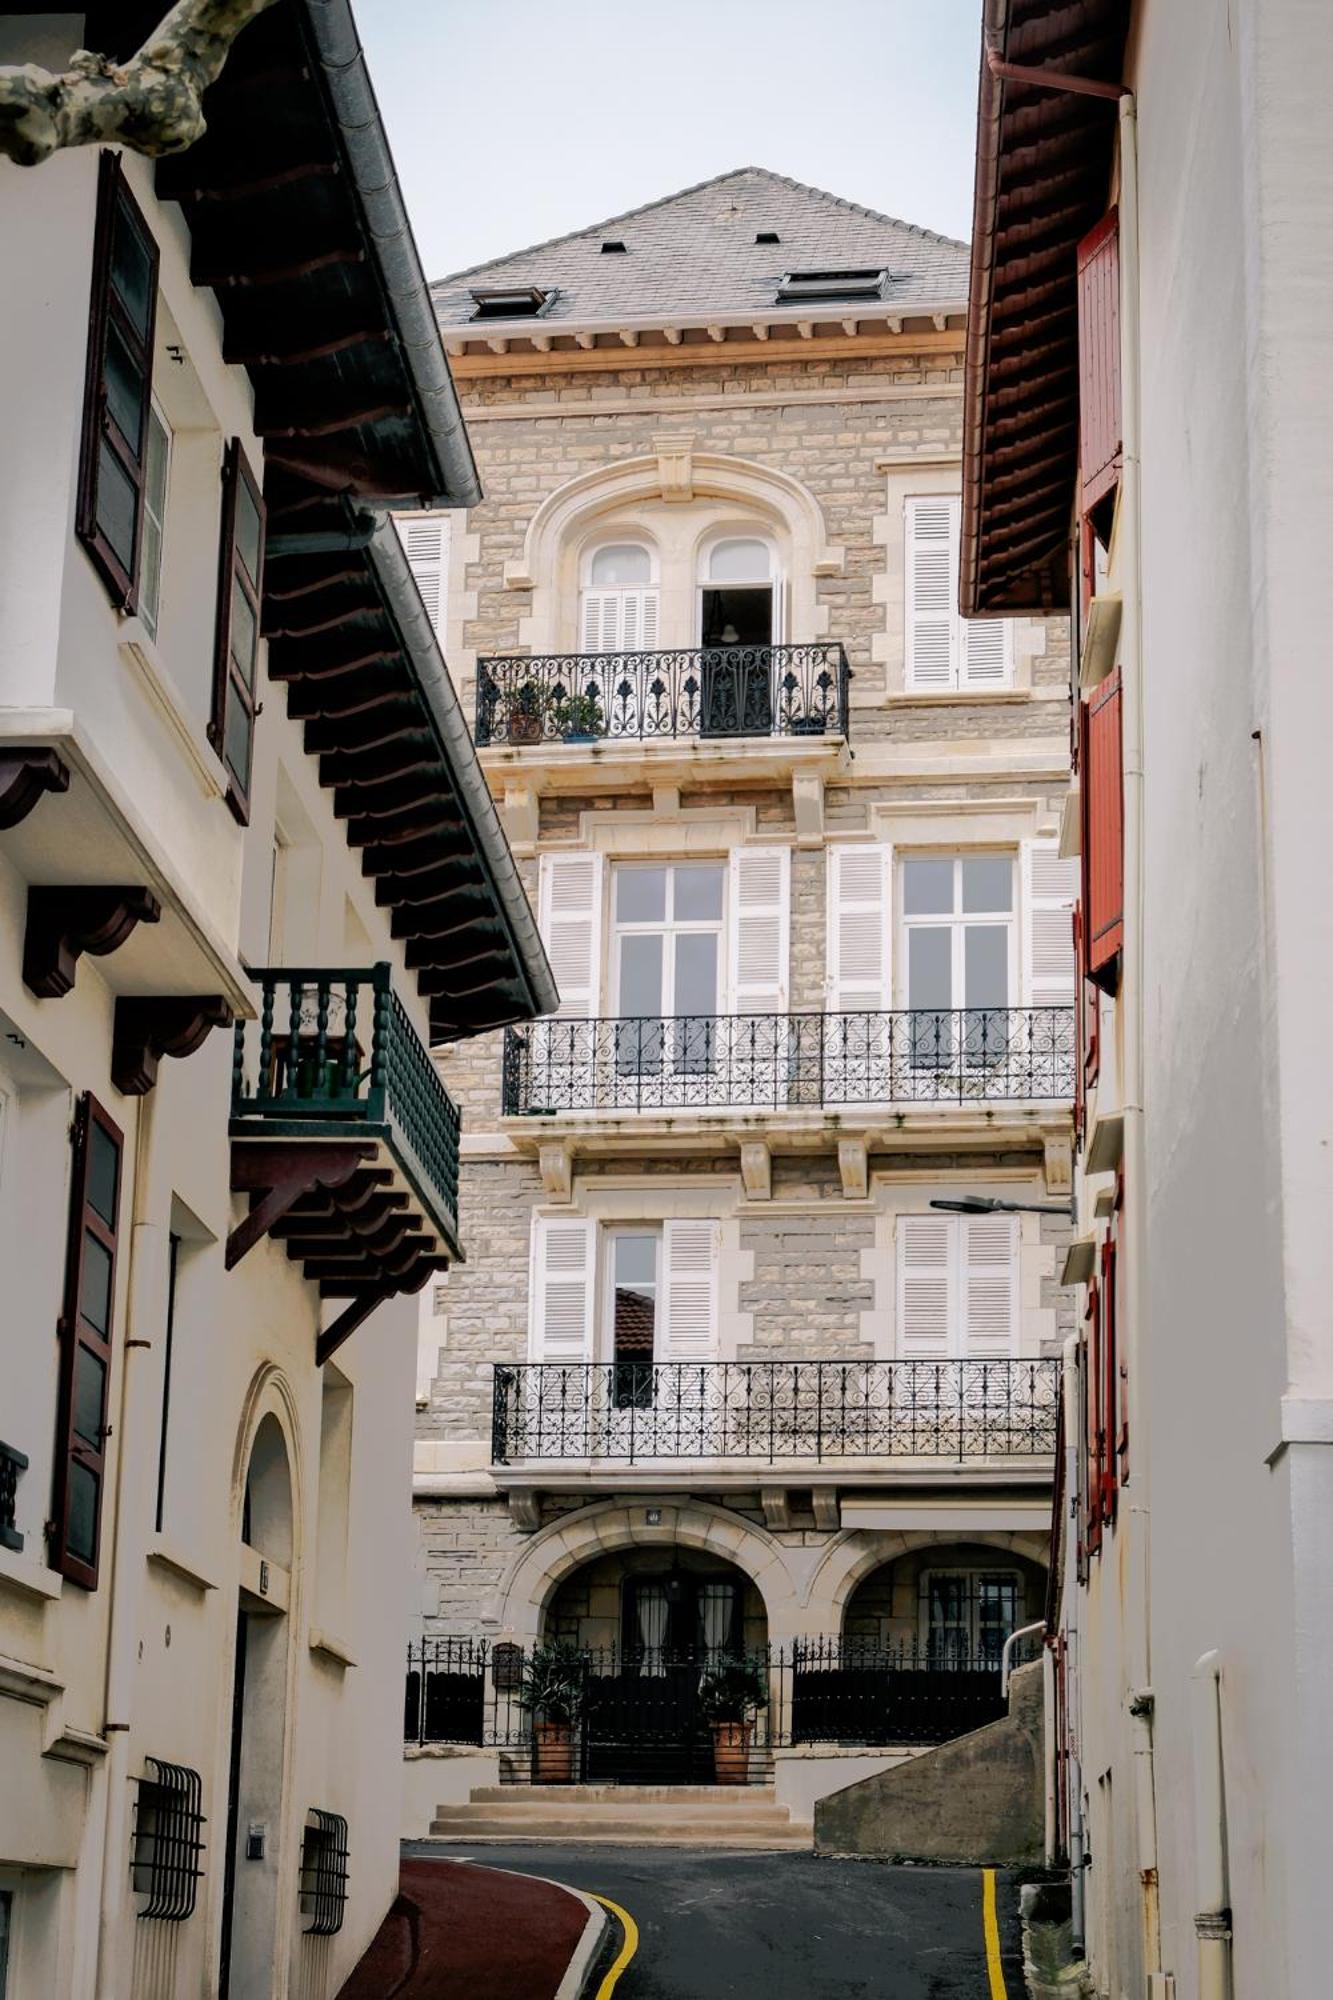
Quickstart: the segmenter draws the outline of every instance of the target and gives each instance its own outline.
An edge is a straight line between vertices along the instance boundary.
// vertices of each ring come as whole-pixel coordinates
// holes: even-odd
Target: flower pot
[[[714,1782],[720,1785],[746,1783],[748,1779],[750,1746],[753,1735],[753,1723],[745,1721],[719,1721],[711,1724],[714,1746]]]
[[[590,730],[567,728],[562,733],[563,741],[567,744],[591,744],[598,740],[596,734]]]
[[[525,745],[540,742],[542,733],[542,722],[539,714],[528,711],[512,711],[508,719],[507,730],[508,741],[512,745]]]
[[[534,1782],[550,1784],[569,1784],[573,1778],[574,1752],[574,1736],[572,1724],[563,1722],[539,1722],[534,1725],[535,1755]]]
[[[790,733],[794,736],[822,736],[827,732],[824,716],[813,714],[800,716],[793,719],[790,726]]]

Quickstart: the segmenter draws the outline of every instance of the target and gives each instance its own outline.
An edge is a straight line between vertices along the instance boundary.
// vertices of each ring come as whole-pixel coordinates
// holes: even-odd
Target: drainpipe
[[[1231,2000],[1231,1929],[1220,1711],[1221,1655],[1211,1650],[1195,1662],[1190,1687],[1193,1763],[1196,1908],[1195,1922],[1199,2000]]]
[[[1144,750],[1142,686],[1141,465],[1139,227],[1136,97],[1125,94],[1119,106],[1122,432],[1123,456],[1117,555],[1125,614],[1120,631],[1123,741],[1125,922],[1122,967],[1122,1107],[1124,1119],[1125,1228],[1123,1245],[1127,1378],[1132,1405],[1133,1469],[1127,1514],[1129,1587],[1126,1606],[1126,1647],[1133,1754],[1135,1846],[1139,1877],[1144,1972],[1149,1978],[1161,1968],[1152,1715],[1148,1464],[1149,1397],[1144,1393],[1146,1302],[1145,1263],[1147,1213],[1144,1120]]]
[[[1065,1504],[1068,1516],[1063,1539],[1064,1569],[1062,1600],[1066,1640],[1065,1662],[1066,1690],[1068,1834],[1071,1887],[1071,1946],[1076,1959],[1086,1956],[1085,1873],[1086,1866],[1081,1768],[1078,1752],[1079,1583],[1078,1579],[1077,1522],[1079,1502],[1079,1446],[1074,1414],[1079,1410],[1078,1335],[1067,1337],[1062,1347],[1062,1392],[1065,1415]]]
[[[1044,1862],[1047,1869],[1054,1868],[1057,1840],[1057,1742],[1056,1737],[1057,1719],[1055,1661],[1051,1645],[1045,1644],[1042,1653],[1044,1737]]]
[[[160,1289],[166,1261],[162,1227],[151,1222],[151,1170],[154,1093],[139,1099],[136,1122],[125,1336],[117,1420],[119,1436],[115,1486],[103,1730],[108,1741],[96,1983],[97,2000],[115,2000],[128,1989],[129,1969],[118,1962],[118,1934],[129,1882],[127,1790],[141,1600],[150,1527],[152,1494],[157,1462],[148,1358],[165,1315]]]

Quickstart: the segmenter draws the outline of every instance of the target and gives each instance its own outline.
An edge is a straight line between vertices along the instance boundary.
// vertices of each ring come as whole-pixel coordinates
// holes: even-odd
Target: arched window
[[[615,653],[654,649],[657,644],[658,618],[658,592],[654,579],[654,562],[650,549],[637,543],[611,543],[598,546],[588,558],[580,610],[580,650],[586,653]]]
[[[714,541],[704,549],[700,577],[700,639],[705,647],[736,645],[751,646],[772,644],[779,636],[776,627],[773,550],[767,541],[756,537],[729,537]]]

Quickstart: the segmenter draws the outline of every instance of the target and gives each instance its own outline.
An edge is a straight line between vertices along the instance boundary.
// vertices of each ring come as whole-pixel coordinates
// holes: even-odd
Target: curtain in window
[[[728,1649],[732,1633],[735,1598],[735,1587],[730,1581],[715,1581],[702,1584],[699,1593],[699,1613],[701,1638],[706,1661],[711,1661],[720,1653]]]
[[[636,1610],[639,1638],[643,1656],[641,1670],[645,1676],[662,1676],[665,1671],[663,1653],[668,1625],[669,1609],[665,1586],[648,1585],[640,1588],[637,1595]]]

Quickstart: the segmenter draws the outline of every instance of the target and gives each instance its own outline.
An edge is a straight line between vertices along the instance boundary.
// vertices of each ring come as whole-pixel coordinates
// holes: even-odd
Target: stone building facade
[[[563,993],[557,1019],[441,1052],[442,1075],[466,1111],[461,1217],[470,1254],[431,1294],[421,1321],[416,1468],[422,1636],[636,1647],[656,1635],[632,1576],[717,1575],[734,1583],[737,1643],[871,1635],[881,1645],[930,1649],[945,1624],[971,1652],[1039,1610],[1049,1514],[1055,1365],[1067,1318],[1055,1277],[1068,1195],[1073,1041],[1072,880],[1055,847],[1068,770],[1068,656],[1063,628],[1032,617],[970,637],[955,612],[965,248],[761,171],[748,170],[433,287],[487,495],[436,554],[445,648]],[[930,1207],[966,1195],[1018,1206],[969,1216]]]

